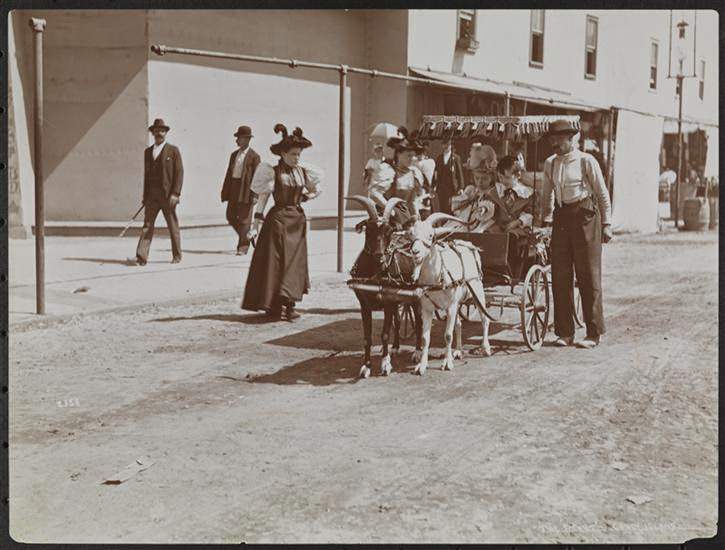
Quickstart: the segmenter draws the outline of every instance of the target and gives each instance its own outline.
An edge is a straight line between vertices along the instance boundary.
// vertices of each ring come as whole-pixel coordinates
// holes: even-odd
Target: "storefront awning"
[[[579,100],[566,93],[553,91],[535,87],[486,79],[409,67],[410,72],[414,75],[438,81],[443,85],[461,89],[501,95],[508,95],[514,99],[524,100],[533,103],[573,110],[586,111],[608,110],[610,106],[600,106]]]
[[[537,115],[505,117],[501,116],[461,116],[425,115],[418,135],[423,139],[431,139],[440,138],[445,136],[457,139],[481,136],[518,141],[527,138],[538,139],[548,131],[550,123],[556,120],[567,120],[577,129],[581,128],[579,115]]]

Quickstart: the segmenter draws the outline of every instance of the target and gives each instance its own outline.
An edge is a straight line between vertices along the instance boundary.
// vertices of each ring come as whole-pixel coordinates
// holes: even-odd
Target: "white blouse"
[[[275,174],[273,165],[267,162],[261,162],[256,169],[251,185],[251,190],[258,195],[273,193],[274,189]],[[322,183],[324,176],[323,170],[311,164],[300,162],[298,166],[305,170],[307,176],[306,181],[306,190],[313,193],[318,191]]]

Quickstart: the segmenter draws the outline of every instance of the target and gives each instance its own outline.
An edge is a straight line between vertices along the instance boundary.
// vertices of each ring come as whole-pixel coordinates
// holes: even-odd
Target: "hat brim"
[[[558,135],[568,135],[572,136],[580,132],[576,129],[567,129],[565,130],[552,131],[545,133],[546,138],[547,137]]]
[[[153,126],[149,126],[148,130],[151,131],[152,131],[157,128],[160,129],[167,131],[171,130],[169,126],[161,125],[151,125]]]
[[[284,152],[289,150],[295,148],[305,149],[312,146],[311,142],[305,139],[304,142],[292,142],[294,143],[284,142],[284,141],[270,146],[270,151],[274,154],[279,156]]]
[[[253,134],[243,134],[239,132],[237,132],[233,134],[235,137],[254,137]]]

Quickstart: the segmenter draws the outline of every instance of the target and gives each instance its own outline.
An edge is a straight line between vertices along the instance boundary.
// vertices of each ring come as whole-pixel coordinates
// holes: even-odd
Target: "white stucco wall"
[[[477,38],[481,44],[474,55],[455,50],[457,10],[410,10],[409,57],[410,65],[444,72],[465,73],[472,76],[511,82],[515,81],[570,92],[572,97],[607,106],[611,105],[672,116],[677,112],[674,80],[666,80],[668,63],[670,18],[669,10],[545,10],[544,65],[542,69],[529,67],[530,10],[477,10]],[[704,102],[697,97],[697,79],[688,79],[685,84],[684,111],[686,116],[717,122],[718,94],[718,13],[711,10],[699,10],[697,24],[697,56],[706,60],[706,86]],[[596,16],[599,22],[598,36],[597,75],[595,81],[584,78],[585,21],[587,15]],[[649,70],[650,42],[653,38],[659,41],[659,75],[657,92],[649,91]]]

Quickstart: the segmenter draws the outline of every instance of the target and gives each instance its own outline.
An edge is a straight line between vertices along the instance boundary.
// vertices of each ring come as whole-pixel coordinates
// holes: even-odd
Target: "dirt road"
[[[486,359],[463,358],[452,373],[439,371],[435,360],[425,377],[412,376],[407,354],[397,361],[392,377],[357,380],[360,363],[360,322],[352,293],[344,287],[344,277],[318,284],[302,306],[307,312],[299,323],[262,324],[258,317],[239,311],[238,300],[170,308],[151,307],[111,316],[82,317],[56,327],[11,333],[10,364],[11,428],[11,535],[23,542],[422,542],[595,543],[677,542],[715,534],[717,506],[717,235],[678,234],[621,238],[605,248],[604,289],[608,333],[599,348],[591,350],[545,348],[528,353],[515,327],[498,324],[492,327],[495,355]],[[121,485],[101,485],[102,481],[143,455],[155,463]],[[476,345],[477,325],[465,327],[466,347]],[[439,325],[433,345],[443,345]]]

